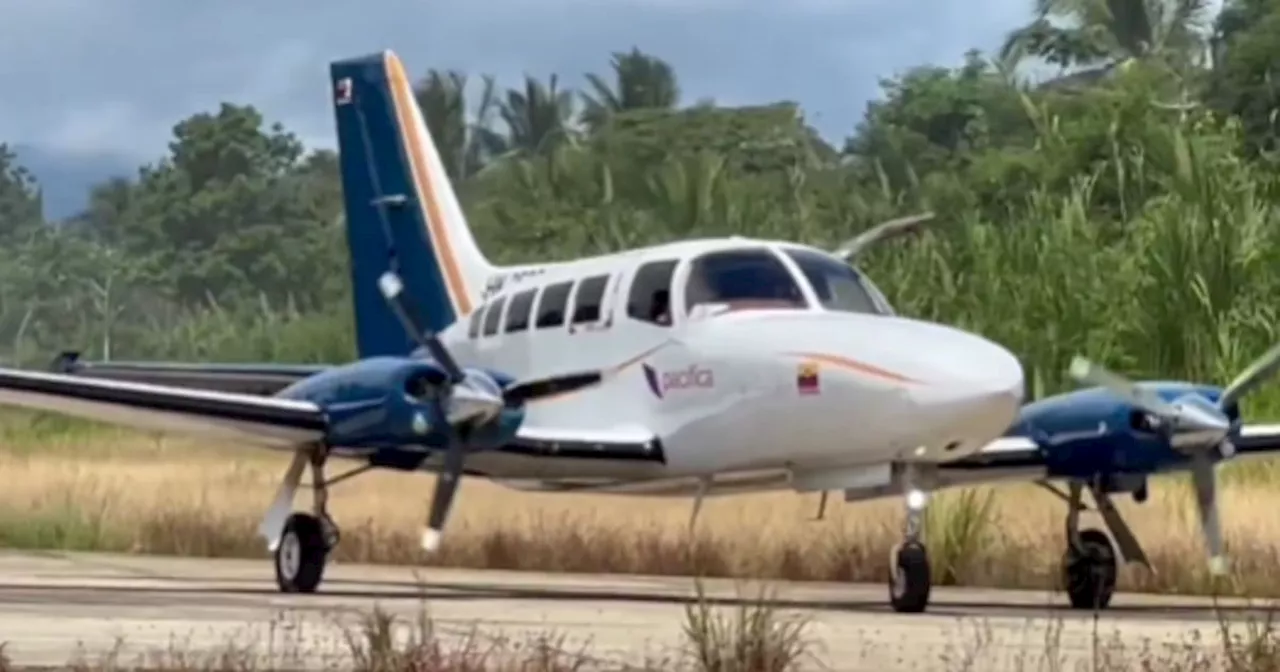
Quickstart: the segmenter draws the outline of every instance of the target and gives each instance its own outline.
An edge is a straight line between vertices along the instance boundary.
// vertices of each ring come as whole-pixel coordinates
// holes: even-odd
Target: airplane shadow
[[[57,601],[94,603],[93,595],[113,595],[112,602],[119,603],[115,595],[130,595],[139,603],[166,602],[178,603],[193,595],[281,598],[299,600],[287,606],[292,609],[335,609],[322,602],[323,598],[354,599],[376,601],[447,601],[516,600],[581,602],[625,602],[645,604],[689,605],[699,602],[695,595],[658,594],[639,591],[613,590],[580,590],[569,588],[502,586],[473,582],[432,581],[419,584],[401,581],[327,579],[315,595],[283,595],[273,587],[253,588],[231,585],[242,581],[212,579],[201,582],[215,584],[207,587],[175,586],[47,586],[0,583],[0,602],[19,602],[17,593],[35,594],[58,593]],[[1045,595],[1045,603],[1011,603],[991,601],[935,599],[923,617],[991,616],[1074,619],[1093,618],[1094,612],[1068,609],[1065,595]],[[705,602],[712,605],[733,607],[760,604],[778,608],[851,613],[892,613],[886,598],[858,600],[772,599],[707,596]],[[1135,605],[1113,604],[1099,614],[1103,617],[1162,618],[1209,620],[1216,618],[1213,608],[1195,605]],[[1216,612],[1228,617],[1251,615],[1264,619],[1267,611],[1265,606],[1219,605]],[[378,586],[376,590],[358,589],[351,586]],[[309,598],[317,598],[314,607],[305,603]],[[69,592],[82,598],[67,597]]]

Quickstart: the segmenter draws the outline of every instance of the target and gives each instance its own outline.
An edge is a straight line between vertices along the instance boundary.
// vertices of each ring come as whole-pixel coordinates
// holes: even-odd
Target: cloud
[[[542,78],[557,72],[566,86],[579,86],[586,71],[607,72],[611,52],[637,47],[669,60],[676,68],[687,101],[705,97],[738,104],[790,99],[802,103],[811,122],[835,142],[852,131],[868,100],[878,95],[878,78],[927,62],[956,64],[969,47],[994,49],[1007,31],[1028,19],[1031,0],[989,0],[980,8],[953,0],[578,0],[480,0],[452,3],[435,0],[367,0],[359,5],[309,0],[222,0],[206,3],[134,0],[42,0],[5,7],[5,40],[0,42],[0,141],[44,146],[69,154],[115,153],[143,162],[164,154],[173,124],[192,113],[215,109],[221,101],[252,103],[314,145],[333,146],[332,118],[328,103],[327,63],[333,59],[392,48],[416,74],[432,67],[494,74],[503,85],[517,86],[525,72]]]

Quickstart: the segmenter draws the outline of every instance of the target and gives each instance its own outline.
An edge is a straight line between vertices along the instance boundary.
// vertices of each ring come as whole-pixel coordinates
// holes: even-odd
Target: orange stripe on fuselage
[[[921,381],[859,361],[844,357],[826,354],[797,352],[788,354],[831,365],[835,367],[875,377],[892,382],[914,385],[924,384]]]
[[[427,210],[426,225],[434,245],[436,258],[439,262],[458,317],[469,314],[472,310],[470,299],[435,192],[423,142],[428,141],[417,134],[412,89],[402,63],[393,53],[387,52],[384,57],[390,88],[400,128],[410,160],[414,183],[420,200]]]

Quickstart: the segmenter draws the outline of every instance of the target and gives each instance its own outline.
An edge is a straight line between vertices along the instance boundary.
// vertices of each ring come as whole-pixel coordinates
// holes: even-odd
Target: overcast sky
[[[925,62],[957,64],[969,46],[994,51],[1006,32],[1029,19],[1031,0],[360,0],[0,0],[0,140],[72,153],[113,153],[147,161],[164,153],[172,124],[195,111],[215,109],[219,101],[251,102],[314,145],[333,146],[326,63],[333,59],[390,48],[398,52],[415,78],[432,66],[495,74],[503,84],[515,85],[525,71],[543,78],[554,71],[576,86],[585,71],[607,72],[611,52],[637,46],[674,64],[688,102],[707,96],[731,104],[797,99],[824,136],[837,141],[851,132],[867,101],[877,95],[877,78]]]

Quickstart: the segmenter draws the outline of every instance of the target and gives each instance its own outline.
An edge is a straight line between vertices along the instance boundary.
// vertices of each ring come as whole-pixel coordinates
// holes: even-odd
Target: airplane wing
[[[78,352],[68,351],[60,354],[49,367],[55,373],[84,377],[219,391],[232,393],[271,396],[295,382],[330,368],[326,365],[255,364],[230,364],[118,361],[93,362],[80,360]]]
[[[1256,424],[1254,425],[1244,425],[1241,429],[1240,436],[1234,442],[1237,453],[1242,456],[1263,456],[1275,452],[1280,452],[1280,424]]]
[[[1043,467],[1045,463],[1045,453],[1053,447],[1041,445],[1027,436],[1009,436],[995,440],[976,453],[956,461],[946,463],[944,468],[969,471],[1002,470]],[[1237,457],[1257,457],[1280,452],[1280,424],[1254,424],[1241,426],[1240,436],[1234,441]]]
[[[289,450],[324,437],[329,424],[322,409],[312,402],[133,381],[0,368],[0,404],[63,414],[141,429],[200,435],[281,450]],[[525,426],[500,451],[532,456],[663,463],[666,459],[660,440],[644,428],[622,427],[603,430],[588,430]]]
[[[53,412],[137,428],[211,436],[275,449],[288,450],[323,437],[327,426],[325,415],[319,407],[307,401],[280,399],[118,380],[106,380],[69,375],[0,368],[0,404]]]

